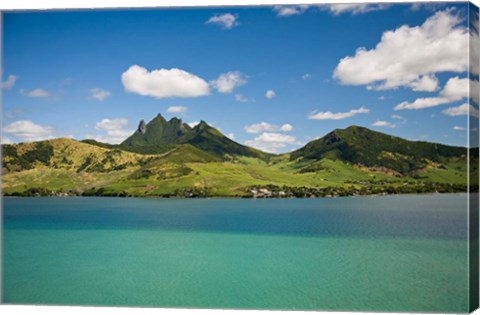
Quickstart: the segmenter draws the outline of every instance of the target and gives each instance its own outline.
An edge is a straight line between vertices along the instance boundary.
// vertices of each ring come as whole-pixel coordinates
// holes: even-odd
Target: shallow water
[[[246,199],[200,199],[46,198],[4,198],[3,263],[3,303],[22,304],[116,305],[209,308],[345,310],[432,312],[466,312],[468,308],[467,194],[439,194],[325,199],[252,200]]]

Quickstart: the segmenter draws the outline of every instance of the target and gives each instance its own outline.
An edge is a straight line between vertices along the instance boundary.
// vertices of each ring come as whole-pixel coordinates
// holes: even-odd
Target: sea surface
[[[421,312],[468,312],[467,194],[436,194],[375,197],[350,197],[330,199],[190,199],[94,198],[3,198],[3,302],[10,304],[45,304],[209,308]]]

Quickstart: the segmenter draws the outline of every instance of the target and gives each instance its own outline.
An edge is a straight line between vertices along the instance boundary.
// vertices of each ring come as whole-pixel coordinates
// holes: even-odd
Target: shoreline
[[[414,196],[437,195],[455,195],[464,194],[468,195],[471,193],[467,191],[460,191],[456,192],[436,192],[414,193],[405,193],[383,194],[350,195],[342,196],[334,196],[328,197],[324,196],[308,197],[248,197],[226,196],[189,197],[183,197],[175,196],[169,197],[150,195],[152,196],[112,196],[108,195],[94,196],[77,195],[59,196],[52,195],[46,196],[24,196],[0,195],[2,199],[45,198],[100,198],[98,199],[107,198],[113,198],[117,199],[126,198],[135,199],[133,198],[152,199],[167,199],[174,200],[197,199],[205,200],[212,199],[234,199],[261,200],[274,199],[278,200],[309,199],[326,199],[349,198],[374,197],[404,196]]]

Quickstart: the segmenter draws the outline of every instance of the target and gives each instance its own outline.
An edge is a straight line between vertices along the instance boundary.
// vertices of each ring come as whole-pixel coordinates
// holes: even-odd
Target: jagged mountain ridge
[[[189,144],[212,155],[223,158],[238,155],[258,158],[267,160],[270,154],[240,144],[230,139],[213,127],[202,121],[192,128],[181,120],[175,117],[168,121],[161,115],[159,114],[145,126],[142,119],[137,130],[128,138],[120,144],[119,148],[124,148],[127,150],[140,153],[144,152],[151,154],[156,152],[163,153],[167,151],[163,148],[173,149],[176,146],[182,144]]]

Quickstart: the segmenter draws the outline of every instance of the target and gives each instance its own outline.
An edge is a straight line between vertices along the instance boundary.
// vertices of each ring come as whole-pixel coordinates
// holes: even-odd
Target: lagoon
[[[467,194],[433,194],[374,197],[351,197],[327,199],[193,199],[129,198],[54,198],[3,198],[3,302],[10,304],[40,304],[259,309],[419,312],[468,312]]]

